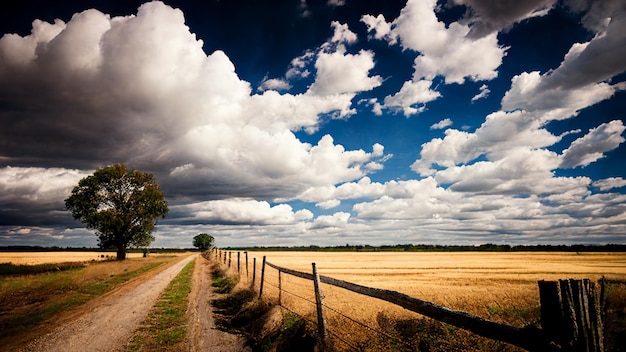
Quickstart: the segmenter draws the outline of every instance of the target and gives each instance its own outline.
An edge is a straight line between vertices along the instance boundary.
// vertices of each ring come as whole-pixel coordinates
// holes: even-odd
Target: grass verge
[[[165,352],[186,350],[184,347],[187,330],[187,320],[186,313],[189,303],[189,294],[191,290],[192,278],[195,263],[195,259],[183,268],[179,274],[173,279],[164,291],[151,311],[139,330],[132,339],[128,347],[128,351],[161,351]]]
[[[50,272],[55,272],[68,270],[70,269],[81,268],[87,265],[83,262],[66,262],[62,263],[49,263],[43,264],[29,265],[6,263],[0,263],[0,277],[5,276],[14,276],[23,275],[40,274]]]
[[[55,324],[41,325],[47,320],[70,308],[74,308],[111,290],[120,285],[134,278],[174,260],[162,258],[146,258],[128,259],[124,261],[112,261],[72,264],[74,267],[52,272],[48,271],[39,274],[19,275],[2,276],[0,283],[0,313],[0,345],[13,344],[20,344],[51,329]],[[22,268],[21,271],[29,271],[28,268]]]

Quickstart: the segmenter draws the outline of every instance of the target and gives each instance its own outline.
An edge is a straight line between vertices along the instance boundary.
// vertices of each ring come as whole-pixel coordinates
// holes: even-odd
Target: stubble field
[[[594,281],[604,278],[616,282],[626,283],[626,253],[617,253],[479,252],[345,252],[248,252],[250,272],[247,276],[242,252],[242,282],[249,283],[252,275],[252,258],[257,257],[257,289],[263,255],[270,264],[310,273],[312,269],[311,263],[316,263],[319,274],[375,288],[392,290],[456,310],[464,311],[483,318],[515,326],[538,324],[540,306],[537,282],[541,280],[576,279],[588,278]],[[431,341],[432,345],[443,346],[442,349],[467,348],[447,344],[446,336],[460,336],[458,333],[433,323],[421,324],[421,316],[394,305],[328,285],[322,285],[329,324],[339,336],[348,330],[349,340],[363,340],[371,342],[379,333],[372,333],[371,328],[384,331],[389,335],[404,333],[398,329],[398,322],[411,322],[407,337],[411,344],[424,343],[426,334],[419,339],[419,329],[439,331],[434,334],[444,340]],[[282,288],[281,303],[287,309],[314,320],[314,305],[313,282],[282,273],[280,280]],[[266,282],[263,297],[278,300],[278,272],[266,266]],[[517,350],[496,342],[479,339],[468,335],[462,343],[481,344],[475,350]],[[357,344],[364,342],[351,342],[364,350],[375,350]],[[234,264],[230,267],[236,269],[236,253],[232,253]],[[626,313],[626,307],[621,307],[622,313]],[[354,323],[352,319],[364,324]]]
[[[96,260],[114,259],[117,253],[111,252],[75,251],[53,251],[51,252],[0,252],[0,263],[10,263],[16,265],[29,265],[46,264],[68,262],[82,262]],[[138,258],[144,255],[141,253],[127,253],[127,258]]]

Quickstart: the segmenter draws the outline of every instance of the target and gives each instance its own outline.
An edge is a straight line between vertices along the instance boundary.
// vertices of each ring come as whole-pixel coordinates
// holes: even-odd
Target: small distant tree
[[[130,246],[139,247],[147,247],[155,238],[151,234],[156,225],[156,219],[167,215],[168,207],[164,195],[152,174],[135,170],[129,170],[121,163],[97,169],[94,174],[82,179],[65,201],[66,208],[70,210],[74,218],[84,223],[88,229],[96,229],[100,248],[117,247],[117,259],[123,261],[126,257],[126,251]]]
[[[209,249],[213,248],[214,244],[214,237],[205,233],[200,233],[202,234],[196,235],[193,239],[193,246],[194,246],[203,251],[209,250]]]

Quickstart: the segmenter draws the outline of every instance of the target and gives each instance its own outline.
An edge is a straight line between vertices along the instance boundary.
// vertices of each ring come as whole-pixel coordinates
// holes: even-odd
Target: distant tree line
[[[411,244],[385,245],[378,246],[364,245],[322,246],[313,245],[305,246],[265,246],[243,247],[226,247],[221,249],[228,250],[251,251],[304,251],[345,252],[460,252],[465,251],[498,252],[626,252],[626,244],[591,245],[587,244],[559,245],[506,245],[488,243],[477,246],[467,245],[445,245]],[[0,252],[18,252],[69,251],[104,251],[100,248],[82,247],[63,247],[53,246],[49,247],[37,246],[0,246]],[[150,248],[151,253],[166,252],[181,252],[199,250],[195,248]],[[141,252],[143,249],[129,249],[129,252]]]
[[[595,245],[582,244],[564,245],[517,245],[513,246],[505,244],[495,244],[489,243],[476,246],[472,245],[445,245],[411,244],[385,245],[378,246],[364,245],[353,245],[347,244],[343,246],[318,246],[314,245],[304,246],[269,246],[265,247],[261,246],[247,247],[227,247],[222,249],[228,250],[269,251],[299,251],[350,252],[461,252],[465,251],[482,252],[626,252],[626,244],[617,244]]]
[[[0,246],[0,252],[52,252],[56,251],[73,252],[87,252],[91,251],[96,252],[110,252],[115,253],[117,249],[111,248],[106,249],[94,247],[66,247],[52,246],[48,247],[44,246],[35,246],[16,245],[12,246]],[[156,248],[150,247],[149,249],[151,253],[172,253],[192,251],[196,251],[196,248]],[[143,252],[144,248],[131,248],[126,251],[132,253],[139,253]]]

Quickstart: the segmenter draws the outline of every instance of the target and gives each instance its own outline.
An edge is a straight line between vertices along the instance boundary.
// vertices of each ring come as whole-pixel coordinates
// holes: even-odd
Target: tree
[[[194,246],[201,250],[205,251],[212,248],[214,245],[214,237],[205,233],[201,233],[193,238],[193,246]]]
[[[78,186],[74,187],[70,196],[65,201],[66,208],[72,212],[72,216],[86,225],[87,229],[96,229],[100,248],[117,247],[117,259],[123,261],[126,257],[126,251],[130,246],[139,247],[148,246],[155,238],[151,234],[156,225],[156,219],[167,215],[168,207],[164,195],[152,174],[136,170],[128,170],[123,164],[115,164],[97,169],[94,174],[80,180]]]

